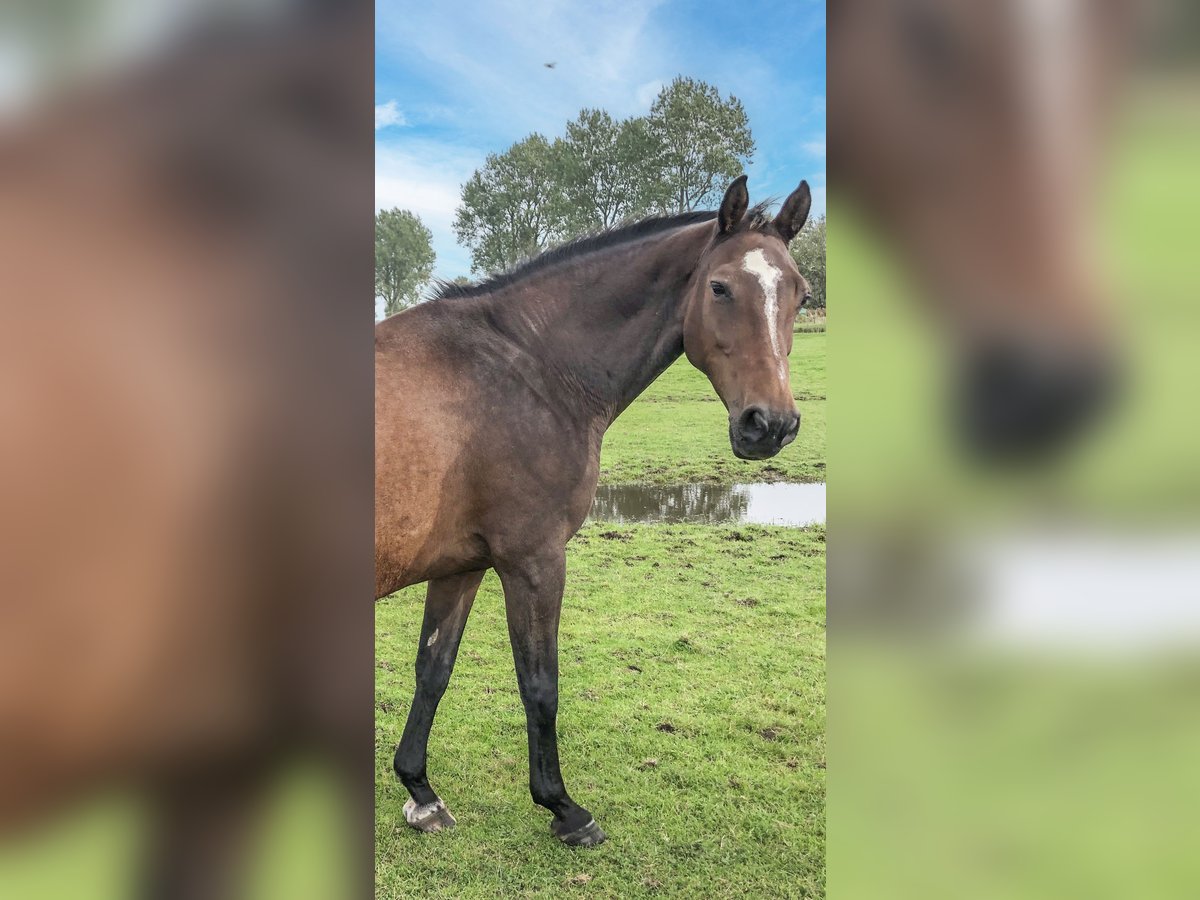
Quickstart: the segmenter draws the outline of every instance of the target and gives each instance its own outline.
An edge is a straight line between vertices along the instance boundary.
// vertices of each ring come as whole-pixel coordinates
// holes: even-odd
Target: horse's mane
[[[462,284],[437,279],[431,300],[437,300],[476,297],[507,287],[536,273],[551,267],[598,251],[633,242],[682,227],[716,219],[717,210],[701,210],[648,218],[581,236],[551,248],[516,265],[507,271],[490,276],[478,283]],[[736,231],[765,231],[772,221],[767,211],[774,201],[766,200],[749,209]]]

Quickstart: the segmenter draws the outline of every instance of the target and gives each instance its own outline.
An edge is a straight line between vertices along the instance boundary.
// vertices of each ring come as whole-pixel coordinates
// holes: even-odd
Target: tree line
[[[755,150],[745,109],[735,96],[722,97],[714,86],[681,76],[660,92],[647,115],[618,121],[604,110],[586,109],[566,125],[564,136],[551,140],[535,132],[502,153],[490,155],[464,186],[454,225],[459,242],[472,251],[472,273],[485,275],[504,270],[554,244],[650,215],[682,211],[717,203],[727,183],[742,172]]]
[[[551,139],[534,132],[502,153],[490,154],[464,185],[453,225],[458,241],[472,252],[472,274],[484,276],[505,270],[557,243],[649,216],[716,206],[728,182],[743,172],[756,150],[742,102],[697,79],[679,77],[660,91],[647,115],[618,120],[602,109],[584,109],[566,127],[562,136]],[[376,214],[376,295],[384,299],[386,316],[418,301],[435,263],[429,232],[412,212],[395,209]],[[801,249],[810,283],[815,244],[803,234],[793,243],[793,256]],[[824,225],[820,222],[820,305],[824,305]]]

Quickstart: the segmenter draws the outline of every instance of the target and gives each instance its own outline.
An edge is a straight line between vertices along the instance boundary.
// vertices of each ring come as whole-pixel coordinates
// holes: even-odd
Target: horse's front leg
[[[551,830],[563,842],[573,846],[592,846],[605,840],[605,836],[589,812],[568,796],[561,774],[557,746],[556,721],[558,702],[558,662],[557,639],[565,576],[565,554],[561,546],[497,566],[504,589],[507,620],[520,693],[526,712],[530,767],[530,787],[533,801],[554,813]]]

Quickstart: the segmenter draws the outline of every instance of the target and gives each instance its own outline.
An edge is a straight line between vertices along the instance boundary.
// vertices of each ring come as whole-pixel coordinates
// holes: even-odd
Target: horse
[[[347,822],[335,826],[356,861],[343,896],[368,895],[372,837],[371,611],[348,609],[344,597],[367,595],[371,580],[371,325],[351,326],[342,297],[369,293],[373,143],[365,124],[372,77],[370,8],[354,3],[185,26],[173,40],[127,71],[92,78],[18,122],[0,122],[0,242],[6,248],[0,270],[0,628],[0,841],[46,825],[86,797],[117,787],[145,801],[146,827],[136,849],[139,897],[208,898],[243,893],[265,804],[296,755],[319,756],[331,771]]]
[[[590,812],[569,796],[560,771],[556,729],[558,698],[557,634],[565,581],[565,546],[584,521],[596,492],[603,434],[624,409],[682,354],[707,376],[728,412],[730,449],[741,459],[769,459],[795,438],[801,422],[788,377],[793,323],[810,289],[786,249],[808,218],[812,192],[803,181],[771,219],[763,203],[750,210],[745,174],[729,184],[718,209],[653,218],[564,245],[477,286],[442,286],[435,298],[383,320],[376,330],[376,593],[379,598],[411,584],[429,582],[416,658],[414,698],[392,765],[410,796],[404,807],[405,822],[421,832],[436,832],[456,822],[427,777],[427,747],[436,709],[446,689],[472,603],[485,572],[495,568],[503,586],[507,623],[527,726],[531,799],[552,813],[551,832],[567,846],[596,846],[606,837]]]
[[[852,197],[906,265],[957,368],[952,412],[965,448],[984,461],[1039,459],[1065,448],[1108,408],[1120,382],[1120,353],[1107,307],[1106,287],[1089,241],[1102,139],[1136,32],[1134,3],[1024,0],[1001,3],[961,3],[956,0],[840,0],[829,7],[829,158],[833,187]]]

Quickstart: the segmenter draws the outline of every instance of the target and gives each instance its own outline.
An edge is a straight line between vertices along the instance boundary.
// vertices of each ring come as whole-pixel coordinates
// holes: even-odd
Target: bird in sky
[[[548,69],[554,69],[557,64],[555,60],[551,62],[547,62],[543,63],[544,67]]]

